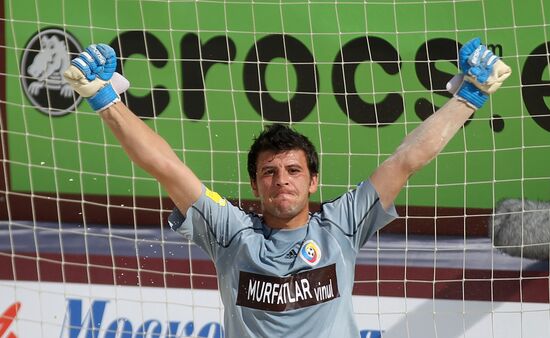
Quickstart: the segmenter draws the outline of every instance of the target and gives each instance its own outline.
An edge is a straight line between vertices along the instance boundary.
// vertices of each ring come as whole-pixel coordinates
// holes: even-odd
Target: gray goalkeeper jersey
[[[216,267],[221,296],[224,306],[225,336],[229,338],[262,337],[359,337],[359,331],[354,319],[352,304],[352,290],[354,283],[355,262],[358,251],[373,234],[397,216],[394,206],[387,211],[382,207],[377,194],[370,182],[366,181],[336,200],[323,204],[319,212],[311,214],[307,224],[302,227],[291,230],[270,229],[259,215],[244,212],[205,187],[201,196],[183,216],[176,207],[169,217],[169,224],[173,229],[194,242],[208,253]]]

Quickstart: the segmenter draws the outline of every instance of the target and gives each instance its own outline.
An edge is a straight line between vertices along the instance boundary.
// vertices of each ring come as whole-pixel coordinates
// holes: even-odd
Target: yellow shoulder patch
[[[223,207],[226,206],[226,200],[220,196],[217,192],[211,191],[210,189],[206,188],[205,195],[208,197],[217,204]]]

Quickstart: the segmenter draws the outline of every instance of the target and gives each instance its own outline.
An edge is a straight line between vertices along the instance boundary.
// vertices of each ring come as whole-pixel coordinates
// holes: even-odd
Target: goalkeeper
[[[397,216],[393,202],[409,177],[436,156],[465,122],[510,75],[510,68],[476,39],[463,45],[459,53],[460,75],[449,83],[454,97],[407,136],[395,152],[375,170],[369,178],[336,200],[323,204],[320,212],[309,213],[309,196],[316,191],[319,183],[318,158],[314,147],[306,137],[285,126],[276,124],[267,128],[255,139],[248,156],[248,169],[252,191],[261,203],[261,215],[246,213],[203,185],[197,177],[176,155],[167,143],[129,110],[121,101],[112,83],[117,60],[114,51],[107,45],[92,45],[77,57],[64,75],[75,91],[84,97],[110,128],[130,158],[160,182],[176,206],[169,218],[170,227],[205,250],[215,263],[225,315],[225,336],[232,337],[360,337],[352,306],[355,260],[360,249],[373,234]]]

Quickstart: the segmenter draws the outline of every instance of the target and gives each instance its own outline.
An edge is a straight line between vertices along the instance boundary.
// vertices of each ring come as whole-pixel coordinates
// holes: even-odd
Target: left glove
[[[511,69],[497,56],[492,53],[486,46],[482,45],[479,38],[475,38],[466,43],[459,51],[459,66],[462,73],[454,77],[447,85],[447,89],[452,93],[464,100],[475,109],[481,108],[488,98],[488,95],[494,93],[511,74]]]
[[[71,61],[71,65],[63,74],[66,80],[76,92],[86,99],[94,111],[100,111],[105,109],[117,102],[120,101],[120,97],[113,87],[111,80],[115,71],[117,63],[116,54],[112,48],[105,44],[93,44],[88,47],[77,57]],[[127,80],[120,76],[115,78],[121,78],[125,80],[127,84],[122,84],[123,90],[127,89],[128,85]]]

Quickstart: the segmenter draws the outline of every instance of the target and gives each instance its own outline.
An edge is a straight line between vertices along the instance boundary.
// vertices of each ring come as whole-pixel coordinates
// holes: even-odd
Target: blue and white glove
[[[450,79],[452,80],[446,85],[449,92],[462,99],[475,109],[481,108],[488,98],[488,95],[494,93],[511,74],[511,69],[497,56],[490,50],[486,46],[482,45],[479,38],[474,38],[465,44],[459,51],[459,67],[462,73]]]
[[[94,111],[102,111],[120,100],[119,94],[125,91],[129,86],[129,82],[121,75],[115,72],[117,61],[115,51],[109,46],[105,44],[93,44],[88,47],[77,57],[71,61],[71,65],[63,74],[66,80],[76,92],[86,99]]]

